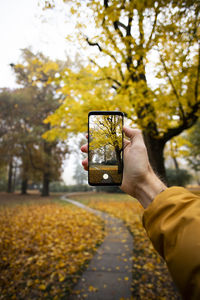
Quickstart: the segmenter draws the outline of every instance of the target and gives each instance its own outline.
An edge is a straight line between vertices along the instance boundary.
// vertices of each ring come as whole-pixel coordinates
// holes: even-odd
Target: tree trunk
[[[45,196],[49,196],[49,188],[50,178],[50,174],[48,172],[44,172],[43,175],[43,181],[42,194],[40,195]]]
[[[29,171],[27,159],[25,155],[25,151],[24,154],[22,161],[21,176],[22,179],[21,184],[21,194],[25,195],[27,194],[28,182],[28,173]]]
[[[154,138],[149,135],[148,133],[144,132],[143,133],[144,139],[147,149],[150,162],[151,165],[156,174],[160,177],[162,181],[167,182],[166,173],[164,163],[164,153],[163,155],[165,143],[163,140]]]
[[[179,171],[179,165],[177,160],[176,157],[172,157],[176,171]]]
[[[13,192],[15,192],[16,184],[17,168],[16,164],[14,167],[13,180],[13,189],[12,187]]]
[[[26,195],[27,193],[28,183],[28,179],[24,177],[22,180],[21,185],[21,193],[22,195]]]
[[[8,193],[12,193],[12,184],[13,170],[13,158],[11,158],[9,163],[8,176],[8,180],[7,191]]]
[[[118,174],[122,173],[123,169],[122,161],[121,156],[121,151],[119,147],[120,146],[116,146],[115,148],[115,152],[118,165]]]
[[[51,151],[52,147],[49,142],[44,141],[44,148],[45,156],[43,176],[43,183],[42,192],[42,196],[49,196],[49,187],[51,176]]]

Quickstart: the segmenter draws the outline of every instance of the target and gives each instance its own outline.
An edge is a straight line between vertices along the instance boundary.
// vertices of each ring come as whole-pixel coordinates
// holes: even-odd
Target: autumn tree
[[[199,26],[200,18],[199,1],[178,1],[170,0],[156,1],[110,0],[98,1],[94,0],[82,1],[65,1],[77,20],[78,36],[91,48],[96,50],[95,58],[90,53],[90,65],[76,73],[68,70],[67,78],[62,74],[62,81],[66,84],[62,91],[66,96],[66,100],[53,116],[48,119],[55,128],[51,135],[67,136],[68,131],[77,132],[76,124],[79,120],[78,130],[86,131],[86,112],[97,108],[104,109],[116,109],[124,111],[133,123],[142,129],[147,147],[151,163],[155,170],[165,178],[165,173],[163,152],[165,144],[172,138],[194,125],[199,116],[200,106],[199,92],[200,58],[200,35]],[[62,131],[63,124],[67,124],[67,130]],[[151,70],[153,75],[153,79],[149,74]],[[86,19],[88,26],[84,27]],[[84,13],[86,18],[81,17]],[[157,85],[153,84],[156,79]],[[92,30],[88,31],[89,26]],[[46,2],[51,7],[50,3]]]
[[[50,124],[44,124],[43,121],[49,114],[53,113],[58,106],[59,100],[61,99],[56,93],[57,86],[52,81],[56,76],[57,72],[62,68],[62,62],[54,62],[40,53],[35,54],[28,49],[24,49],[22,53],[22,62],[16,65],[12,64],[11,65],[16,75],[18,83],[23,86],[28,93],[28,97],[30,98],[31,105],[29,105],[26,118],[22,118],[24,129],[24,138],[25,142],[22,149],[23,155],[22,164],[23,168],[22,177],[24,181],[24,190],[26,187],[29,166],[37,172],[42,174],[42,183],[43,181],[42,195],[45,196],[49,194],[49,185],[50,181],[59,178],[63,155],[66,153],[66,146],[57,143],[57,141],[49,142],[43,139],[42,135],[45,131],[50,129]]]
[[[19,158],[20,154],[19,153],[19,146],[22,142],[21,135],[23,128],[23,116],[25,116],[26,106],[28,99],[24,103],[24,98],[19,90],[12,91],[7,89],[2,89],[0,95],[1,110],[0,111],[0,121],[1,133],[0,154],[1,158],[0,165],[1,169],[7,166],[8,170],[8,182],[7,191],[11,193],[14,189],[13,183],[14,181],[14,170],[16,162],[16,158]]]

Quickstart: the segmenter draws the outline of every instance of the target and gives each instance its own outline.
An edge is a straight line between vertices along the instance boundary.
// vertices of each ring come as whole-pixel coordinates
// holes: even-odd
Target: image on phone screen
[[[94,185],[119,185],[122,183],[123,167],[123,136],[122,132],[123,122],[123,113],[119,112],[90,112],[88,116],[88,127],[89,135],[88,133],[89,146],[88,159],[89,167],[88,178],[89,184]]]

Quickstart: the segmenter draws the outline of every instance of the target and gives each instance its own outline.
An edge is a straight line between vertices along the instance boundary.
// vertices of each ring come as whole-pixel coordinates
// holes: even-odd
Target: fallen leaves
[[[102,221],[97,217],[79,208],[76,208],[69,205],[65,206],[51,204],[8,207],[0,209],[0,299],[42,299],[49,298],[54,299],[59,299],[69,293],[71,286],[78,280],[78,273],[87,261],[91,259],[98,243],[101,243],[104,236],[102,225]]]
[[[123,220],[133,235],[134,244],[133,249],[133,280],[132,284],[133,290],[133,298],[145,300],[154,299],[181,299],[172,281],[166,266],[162,259],[154,249],[142,225],[142,220],[143,208],[139,203],[133,200],[123,201],[119,202],[119,198],[117,201],[112,200],[106,201],[106,196],[104,193],[104,200],[99,201],[91,199],[89,205],[91,207],[108,213]],[[128,280],[128,277],[123,280]]]

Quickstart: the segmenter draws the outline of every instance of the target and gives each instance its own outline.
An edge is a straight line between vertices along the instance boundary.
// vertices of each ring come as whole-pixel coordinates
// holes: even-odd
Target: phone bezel
[[[90,170],[89,169],[89,150],[90,152],[89,145],[89,117],[92,115],[118,115],[122,116],[122,128],[124,125],[124,113],[120,111],[90,111],[88,114],[88,184],[92,186],[120,186],[122,184],[123,174],[123,168],[124,156],[124,152],[122,148],[122,171],[121,182],[119,183],[95,183],[95,184],[90,182],[89,179],[90,176],[89,175]],[[123,146],[123,141],[124,135],[122,130],[122,132],[122,144]]]

